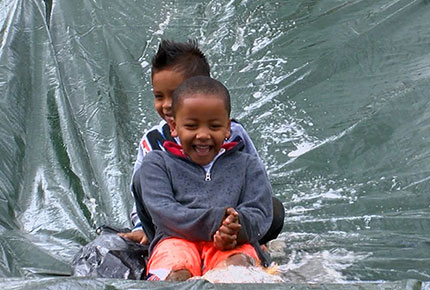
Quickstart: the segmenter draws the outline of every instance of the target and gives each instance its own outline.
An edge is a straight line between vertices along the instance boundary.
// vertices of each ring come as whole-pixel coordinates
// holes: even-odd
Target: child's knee
[[[240,253],[232,255],[228,259],[227,257],[226,263],[229,265],[249,266],[251,266],[255,264],[255,259],[246,254]]]
[[[215,268],[219,268],[231,266],[231,265],[238,266],[244,266],[246,267],[255,265],[255,259],[252,257],[246,254],[242,253],[238,253],[230,256],[226,259],[217,265],[216,266]]]
[[[189,270],[185,269],[183,269],[181,270],[171,271],[169,275],[166,277],[166,281],[185,281],[190,278],[192,277],[192,275]]]

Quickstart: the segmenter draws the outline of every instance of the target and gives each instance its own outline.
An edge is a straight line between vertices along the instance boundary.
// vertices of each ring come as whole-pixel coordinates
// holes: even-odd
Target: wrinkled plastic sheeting
[[[75,1],[9,0],[0,2],[1,40],[0,57],[0,252],[2,256],[0,266],[0,277],[55,275],[71,275],[70,263],[72,258],[81,247],[94,239],[96,225],[107,224],[128,227],[132,198],[129,192],[129,185],[133,162],[136,155],[136,141],[141,137],[141,129],[147,125],[140,121],[145,116],[156,119],[151,106],[151,98],[143,97],[144,93],[150,94],[146,73],[138,60],[150,58],[146,54],[154,54],[147,48],[151,25],[153,16],[149,16],[147,2],[137,6],[133,1],[101,1],[79,0]],[[114,17],[118,11],[123,11],[122,18]],[[142,112],[142,108],[151,108],[150,112]]]
[[[74,258],[72,262],[72,275],[79,277],[114,278],[141,280],[145,279],[145,259],[148,255],[148,246],[138,244],[127,239],[125,239],[114,233],[106,233],[99,236],[80,250]]]
[[[343,284],[317,284],[313,285],[299,284],[212,284],[206,281],[200,280],[179,283],[169,282],[164,282],[156,283],[148,281],[138,281],[128,280],[110,279],[70,278],[46,278],[25,280],[11,279],[6,279],[0,280],[0,287],[4,287],[7,289],[63,289],[173,289],[206,290],[251,289],[258,290],[262,289],[281,290],[287,290],[291,289],[300,290],[323,289],[330,290],[381,290],[385,289],[396,290],[420,290],[422,283],[415,280],[409,280],[390,282],[362,282]]]
[[[289,66],[266,75],[282,82],[269,84],[277,91],[302,98],[301,92],[306,90],[331,106],[335,104],[319,97],[323,86],[331,94],[339,83],[329,84],[337,69],[351,79],[356,80],[356,74],[345,71],[349,63],[365,58],[366,79],[371,78],[376,81],[368,83],[362,78],[357,83],[360,93],[364,85],[370,87],[385,83],[386,74],[379,74],[379,78],[373,78],[373,58],[367,58],[366,48],[360,41],[368,38],[367,30],[372,31],[380,22],[387,23],[378,29],[382,36],[386,27],[410,29],[406,22],[417,15],[406,13],[408,7],[417,11],[428,11],[428,1],[395,1],[393,5],[385,5],[386,11],[380,14],[362,8],[373,1],[297,1],[295,5],[303,6],[303,10],[314,12],[313,17],[299,13],[296,19],[287,13],[282,19],[305,24],[302,20],[308,19],[314,24],[304,30],[294,29],[298,34],[284,34],[280,39],[275,26],[272,35],[260,22],[248,24],[252,27],[261,26],[263,35],[258,39],[252,36],[235,48],[251,54],[251,59],[247,58],[249,74],[244,78],[233,65],[240,54],[225,53],[218,43],[229,43],[230,48],[244,35],[226,35],[224,14],[218,23],[205,20],[205,12],[211,18],[222,3],[210,0],[211,7],[206,7],[196,0],[180,11],[197,11],[180,19],[174,14],[176,2],[155,1],[57,0],[0,0],[0,273],[0,277],[22,277],[0,280],[4,288],[53,288],[83,285],[111,285],[119,288],[144,283],[96,279],[60,278],[40,278],[45,276],[69,276],[71,272],[70,264],[73,257],[82,247],[96,237],[94,229],[102,224],[128,227],[128,215],[132,202],[128,187],[137,143],[144,128],[148,128],[157,118],[152,106],[149,78],[149,61],[161,38],[195,37],[203,34],[207,35],[206,47],[214,49],[210,55],[215,61],[211,61],[214,76],[235,75],[229,82],[242,86],[242,80],[253,80],[266,71],[260,71],[261,60],[266,59],[266,50],[284,51],[283,43],[294,43],[288,48],[294,57],[288,60]],[[357,20],[362,36],[349,40],[350,33],[340,33],[329,26],[320,31],[321,24],[327,25],[326,18],[318,16],[319,4],[333,3],[349,8],[348,16],[356,9],[364,17]],[[395,56],[412,54],[416,57],[406,67],[414,67],[428,56],[405,47],[400,51],[387,50],[387,54],[375,54],[378,58],[391,60]],[[424,61],[418,70],[399,70],[425,82],[428,76]],[[426,47],[426,21],[416,33],[422,41],[415,43],[415,48]],[[342,27],[356,20],[346,21],[331,12],[342,10],[330,9],[328,16]],[[289,71],[302,73],[301,67],[310,72],[310,77],[285,79]],[[242,21],[248,20],[260,13],[258,0]],[[339,43],[333,46],[333,38],[319,38],[327,32],[331,32]],[[376,284],[375,290],[387,285],[405,286],[396,282]],[[256,91],[266,92],[265,82],[256,83]],[[271,37],[276,40],[263,47],[261,39]],[[255,1],[228,2],[243,7]],[[170,21],[176,28],[167,32],[163,30]],[[392,79],[386,86],[390,95],[394,88]],[[317,103],[312,107],[323,112],[326,107]],[[350,101],[338,94],[339,105]],[[390,15],[398,15],[397,11],[403,11],[402,21]],[[387,91],[377,89],[371,95],[378,95]],[[365,268],[377,276],[379,269]],[[342,58],[345,47],[350,58]],[[320,51],[325,58],[321,59],[314,51]],[[38,276],[40,280],[22,280]],[[317,42],[301,43],[312,38]],[[400,74],[395,65],[394,76]],[[183,285],[204,285],[195,282]],[[401,37],[405,43],[409,43],[410,39]],[[341,148],[350,148],[340,142]],[[363,109],[368,102],[364,97]],[[172,5],[172,10],[162,8]],[[285,4],[296,1],[280,1]],[[236,103],[243,105],[246,99]],[[364,284],[363,288],[375,284]],[[330,129],[337,127],[330,123]],[[394,41],[387,46],[396,45]]]

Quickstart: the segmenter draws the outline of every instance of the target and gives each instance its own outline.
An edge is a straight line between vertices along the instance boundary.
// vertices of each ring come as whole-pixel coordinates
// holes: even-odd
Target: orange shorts
[[[245,254],[251,257],[256,261],[259,261],[258,256],[254,248],[251,244],[243,244],[231,250],[223,251],[217,249],[213,246],[213,242],[193,242],[179,238],[169,238],[163,240],[157,244],[147,264],[147,273],[149,274],[156,275],[159,280],[164,280],[171,271],[186,269],[194,276],[201,276],[229,257],[235,254]]]

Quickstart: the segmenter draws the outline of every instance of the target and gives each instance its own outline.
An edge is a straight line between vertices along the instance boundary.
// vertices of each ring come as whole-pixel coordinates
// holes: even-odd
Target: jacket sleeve
[[[146,170],[138,170],[137,174],[142,187],[143,200],[147,208],[158,231],[168,236],[183,238],[192,241],[211,241],[213,235],[219,227],[225,214],[225,207],[199,208],[189,208],[181,204],[175,200],[170,177],[163,157],[161,156],[166,152],[159,152],[151,151],[145,158],[141,166]]]
[[[232,134],[230,138],[232,142],[236,137],[240,137],[244,145],[244,149],[241,151],[247,153],[257,158],[258,161],[261,167],[265,168],[265,167],[262,160],[259,155],[252,140],[244,128],[240,123],[235,120],[232,120],[231,124],[231,128]]]
[[[238,205],[236,209],[239,214],[239,221],[242,226],[241,230],[238,236],[238,243],[254,243],[261,239],[268,230],[271,224],[273,217],[272,189],[264,169],[259,166],[259,162],[255,157],[250,156],[247,167],[245,184]]]
[[[131,180],[133,181],[133,178],[137,171],[141,166],[143,159],[146,154],[143,148],[142,142],[145,137],[145,134],[139,143],[138,150],[138,152],[134,166]],[[134,202],[132,211],[130,214],[130,218],[133,225],[134,226],[133,231],[136,230],[142,230],[142,224],[139,218],[137,212],[136,205]],[[132,185],[133,184],[131,184],[130,189]],[[133,195],[132,191],[131,194]]]
[[[158,125],[153,127],[145,132],[141,139],[139,143],[138,150],[138,152],[134,166],[132,175],[131,182],[133,182],[134,175],[141,166],[144,158],[151,148],[148,145],[145,149],[143,145],[145,143],[143,142],[148,142],[147,138],[148,134],[149,133],[153,131],[161,131],[162,126],[166,123],[163,121]],[[137,213],[137,211],[136,204],[133,204],[133,208],[131,213],[130,214],[130,218],[133,225],[134,226],[133,231],[138,230],[143,230],[142,226],[142,222],[141,222]],[[132,183],[130,187],[132,196],[133,196],[132,187]]]

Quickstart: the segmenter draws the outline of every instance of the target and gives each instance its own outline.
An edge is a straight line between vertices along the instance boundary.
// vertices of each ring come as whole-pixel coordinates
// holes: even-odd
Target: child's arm
[[[132,179],[136,172],[141,166],[144,158],[149,151],[154,150],[149,142],[148,137],[149,134],[160,136],[163,132],[163,128],[167,122],[163,121],[157,125],[146,131],[142,137],[139,143],[138,149],[138,153],[135,161],[132,175]],[[132,212],[130,213],[130,217],[132,224],[134,227],[132,232],[128,233],[122,233],[121,236],[128,238],[138,243],[144,244],[148,243],[148,238],[143,230],[141,221],[137,213],[136,202],[134,201]],[[150,221],[151,219],[149,216],[144,219]],[[143,215],[146,212],[142,212]],[[133,197],[133,193],[131,192],[131,193]]]
[[[237,235],[241,228],[238,217],[238,213],[232,208],[226,208],[226,215],[220,227],[216,233],[215,233],[213,238],[215,247],[221,250],[229,250],[235,248],[237,244]]]
[[[244,145],[244,147],[242,151],[256,157],[258,159],[259,163],[263,168],[264,169],[265,168],[261,158],[260,157],[254,145],[252,140],[248,134],[243,126],[237,121],[233,119],[232,118],[231,125],[231,136],[229,140],[232,141],[239,136],[242,141]]]
[[[238,234],[237,240],[238,244],[245,243],[254,243],[261,239],[268,230],[271,224],[273,217],[272,189],[266,173],[263,168],[259,165],[259,161],[254,157],[250,156],[246,168],[246,178],[243,191],[240,199],[241,201],[235,209],[239,214],[239,218],[241,229]]]
[[[131,222],[134,227],[132,232],[126,233],[118,233],[121,237],[127,238],[137,243],[144,244],[148,244],[149,242],[147,237],[144,231],[143,232],[142,224],[138,216],[135,202],[133,197],[133,200],[134,202],[132,211],[130,215]],[[143,148],[142,141],[146,138],[146,133],[139,143],[138,152],[134,166],[132,176],[132,181],[134,175],[141,165],[146,152]],[[132,196],[134,194],[131,192]]]

